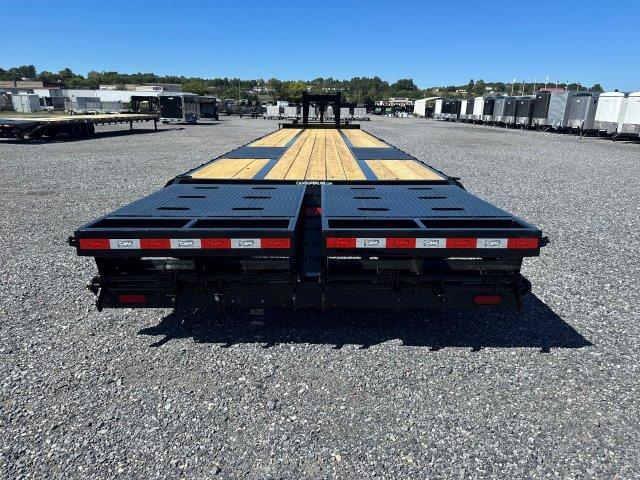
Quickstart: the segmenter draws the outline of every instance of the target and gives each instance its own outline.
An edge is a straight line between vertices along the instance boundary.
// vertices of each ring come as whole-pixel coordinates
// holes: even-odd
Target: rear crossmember
[[[166,188],[79,228],[70,241],[80,255],[96,257],[99,275],[88,286],[97,296],[97,307],[164,307],[181,308],[217,306],[316,308],[349,307],[411,308],[519,307],[532,286],[520,273],[523,257],[537,256],[546,242],[540,230],[472,195],[452,181],[423,184],[348,184],[240,183],[194,182],[180,177]]]

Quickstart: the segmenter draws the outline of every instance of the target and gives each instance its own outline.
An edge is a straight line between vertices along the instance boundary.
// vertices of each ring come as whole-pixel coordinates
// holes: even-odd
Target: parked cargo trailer
[[[470,119],[474,121],[478,121],[482,120],[482,117],[484,109],[484,97],[480,96],[479,97],[475,97],[473,107],[472,118]]]
[[[516,114],[516,124],[524,128],[530,127],[532,118],[535,99],[535,96],[520,96],[517,101]]]
[[[560,130],[568,126],[569,115],[572,99],[578,92],[569,91],[561,92],[556,92],[542,91],[537,93],[535,97],[532,125],[542,127],[547,127]]]
[[[186,122],[194,125],[201,117],[199,96],[195,94],[179,92],[159,93],[158,95],[160,107],[160,119],[163,123],[180,122]]]
[[[571,99],[568,120],[567,127],[571,129],[583,131],[589,131],[594,130],[594,121],[599,97],[599,93],[594,93],[580,92]]]
[[[462,121],[467,119],[467,115],[466,110],[467,110],[468,100],[464,99],[460,101],[460,113],[458,117],[458,120]]]
[[[440,98],[439,98],[435,100],[435,101],[433,113],[433,117],[434,119],[438,119],[442,118],[442,114],[443,104],[445,100],[446,99]]]
[[[497,123],[503,123],[504,112],[506,97],[500,96],[495,98],[492,117],[490,121]]]
[[[488,96],[484,98],[483,106],[482,119],[483,122],[488,122],[492,121],[493,116],[493,112],[495,101],[495,97]]]
[[[616,133],[624,118],[627,101],[627,95],[620,92],[605,92],[600,94],[594,121],[594,129],[603,132],[611,134]]]
[[[506,126],[515,125],[516,123],[517,113],[518,97],[514,96],[510,96],[505,99],[504,110],[502,124],[503,122]]]
[[[21,113],[32,113],[37,112],[41,110],[40,100],[38,95],[32,94],[12,94],[11,97],[13,108],[16,112]]]
[[[446,120],[457,120],[460,112],[461,104],[460,100],[452,99],[446,99],[443,104],[442,117]]]
[[[327,126],[287,126],[176,177],[158,191],[96,219],[77,229],[70,241],[79,255],[95,258],[98,274],[88,286],[97,296],[97,308],[289,307],[294,308],[374,307],[385,308],[474,308],[519,307],[532,285],[519,273],[524,259],[538,255],[546,242],[537,228],[464,190],[458,181],[353,125]]]
[[[622,123],[620,125],[618,133],[627,135],[640,136],[640,92],[633,92],[628,95],[625,112]]]

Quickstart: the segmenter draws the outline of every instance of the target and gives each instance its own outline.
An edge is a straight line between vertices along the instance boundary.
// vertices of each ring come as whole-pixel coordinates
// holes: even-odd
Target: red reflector
[[[409,249],[416,248],[416,238],[386,238],[386,248],[394,248],[401,249],[405,248]]]
[[[480,305],[496,305],[501,303],[502,299],[501,295],[476,295],[474,298],[474,303]]]
[[[451,249],[475,249],[477,246],[477,238],[446,238],[446,248]]]
[[[305,216],[320,216],[322,213],[322,208],[320,207],[306,207],[304,213],[305,211]]]
[[[171,243],[169,239],[140,239],[140,245],[141,249],[171,249]]]
[[[206,249],[231,249],[231,239],[227,238],[202,238],[201,241],[201,248]]]
[[[340,238],[330,237],[326,239],[326,246],[329,248],[356,248],[356,238]]]
[[[261,238],[261,248],[280,249],[285,249],[290,248],[290,238]]]
[[[142,304],[146,302],[146,299],[144,295],[138,294],[123,294],[118,296],[118,300],[120,303],[127,304]]]
[[[102,250],[103,249],[110,249],[110,243],[108,239],[79,239],[79,245],[80,249],[94,250],[98,249]]]
[[[509,238],[508,240],[507,247],[510,249],[537,249],[539,244],[538,238]]]

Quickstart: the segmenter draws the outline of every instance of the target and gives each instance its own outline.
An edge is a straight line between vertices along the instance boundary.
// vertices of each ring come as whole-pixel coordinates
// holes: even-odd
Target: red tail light
[[[119,303],[126,304],[143,304],[147,301],[146,300],[145,296],[140,294],[123,294],[118,296],[118,299]]]
[[[502,299],[501,295],[476,295],[474,298],[474,303],[478,305],[497,305],[501,303]]]

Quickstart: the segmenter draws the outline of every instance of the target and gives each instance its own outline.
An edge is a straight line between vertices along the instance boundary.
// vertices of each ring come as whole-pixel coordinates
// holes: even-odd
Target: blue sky
[[[3,21],[0,66],[5,68],[22,64],[34,64],[38,70],[57,71],[67,66],[82,75],[91,70],[115,70],[128,73],[141,71],[188,76],[299,79],[326,77],[378,76],[390,81],[411,76],[420,87],[466,83],[470,78],[508,82],[513,79],[543,82],[547,74],[552,81],[578,81],[585,85],[600,83],[607,89],[640,90],[640,60],[638,34],[640,27],[640,0],[503,2],[488,0],[438,2],[418,1],[258,1],[142,1],[102,0],[64,1],[0,0]]]

